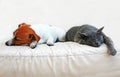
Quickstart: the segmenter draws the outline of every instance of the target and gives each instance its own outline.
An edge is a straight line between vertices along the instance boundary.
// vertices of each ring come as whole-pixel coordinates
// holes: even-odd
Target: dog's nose
[[[10,46],[12,46],[13,45],[11,41],[7,41],[6,43],[5,41],[5,45]]]
[[[8,40],[6,43],[5,41],[5,45],[9,46]]]

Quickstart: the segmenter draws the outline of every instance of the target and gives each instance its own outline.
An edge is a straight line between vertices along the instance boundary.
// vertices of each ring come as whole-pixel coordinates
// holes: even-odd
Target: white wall
[[[66,29],[66,30],[72,26],[76,25],[89,24],[93,25],[99,28],[103,26],[105,26],[104,32],[114,40],[115,44],[115,46],[119,47],[120,45],[120,40],[119,42],[120,36],[119,30],[120,18],[120,1],[118,0],[0,0],[0,39],[1,41],[5,41],[9,39],[8,38],[12,37],[12,32],[16,29],[18,24],[22,22],[26,22],[32,24],[38,24],[40,23],[45,24],[49,24],[62,27]]]

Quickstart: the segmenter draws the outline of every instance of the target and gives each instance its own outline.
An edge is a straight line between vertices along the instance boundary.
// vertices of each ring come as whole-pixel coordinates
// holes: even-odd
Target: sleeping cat
[[[71,30],[70,28],[66,34],[66,41],[71,41],[76,42],[80,44],[91,45],[89,46],[97,47],[101,46],[104,42],[107,46],[110,54],[114,56],[114,54],[115,56],[117,52],[114,47],[113,44],[112,40],[103,33],[102,31],[104,27],[103,27],[99,29],[97,29],[97,28],[87,24],[84,24],[86,25],[72,27]]]

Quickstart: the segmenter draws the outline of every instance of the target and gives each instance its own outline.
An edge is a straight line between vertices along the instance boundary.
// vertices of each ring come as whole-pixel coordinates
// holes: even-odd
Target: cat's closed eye
[[[85,40],[87,40],[89,37],[85,34],[81,33],[80,35],[80,39],[81,38]]]

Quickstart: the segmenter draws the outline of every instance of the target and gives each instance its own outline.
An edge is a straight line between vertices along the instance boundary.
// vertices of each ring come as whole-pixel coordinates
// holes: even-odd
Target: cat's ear
[[[102,28],[98,29],[97,33],[102,33],[103,28],[104,30],[104,25]]]

